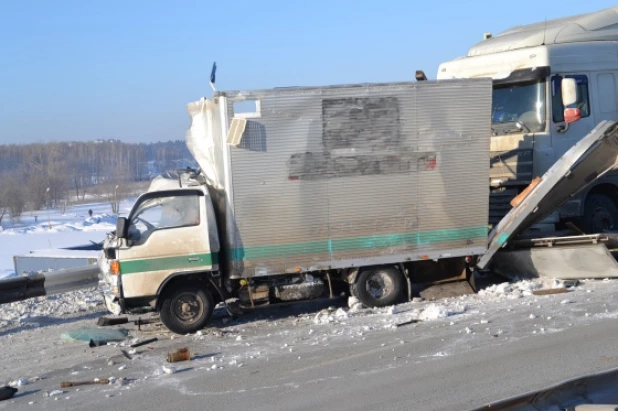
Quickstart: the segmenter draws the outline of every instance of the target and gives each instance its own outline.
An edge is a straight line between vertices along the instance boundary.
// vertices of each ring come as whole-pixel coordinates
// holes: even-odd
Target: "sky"
[[[481,40],[484,32],[498,33],[513,26],[598,10],[617,5],[608,0],[590,2],[570,0],[522,0],[504,3],[482,0],[429,2],[419,0],[409,1],[318,0],[310,1],[263,1],[125,0],[90,1],[66,0],[0,0],[0,144],[58,141],[81,141],[112,138],[134,143],[183,139],[189,122],[185,104],[213,94],[208,82],[212,62],[217,61],[217,90],[258,89],[285,86],[305,86],[414,80],[414,71],[422,68],[430,79],[435,78],[439,63],[465,54],[470,46]]]

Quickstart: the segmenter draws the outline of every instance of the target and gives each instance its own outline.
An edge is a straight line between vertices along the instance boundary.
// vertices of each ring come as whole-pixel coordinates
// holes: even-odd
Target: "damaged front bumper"
[[[102,255],[99,260],[98,263],[100,271],[99,278],[98,289],[102,292],[106,307],[111,314],[118,315],[124,312],[122,305],[120,303],[120,281],[119,276],[114,276],[110,274],[109,265],[109,261]]]
[[[124,310],[123,311],[122,307],[119,302],[119,295],[112,292],[112,287],[105,281],[99,281],[99,289],[102,291],[106,307],[111,314],[117,315],[122,314]]]

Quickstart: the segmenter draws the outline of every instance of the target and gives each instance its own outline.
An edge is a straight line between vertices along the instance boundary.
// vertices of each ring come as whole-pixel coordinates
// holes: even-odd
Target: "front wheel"
[[[196,332],[204,327],[212,315],[214,308],[214,300],[209,292],[198,285],[193,286],[184,286],[176,288],[164,293],[160,313],[161,322],[171,331],[178,334],[184,334]]]
[[[585,200],[584,215],[582,219],[582,229],[588,234],[593,234],[600,233],[616,229],[618,221],[618,208],[612,199],[612,198],[602,194],[592,194]]]
[[[393,267],[376,267],[374,268],[367,268],[360,272],[355,282],[351,287],[351,293],[364,305],[368,307],[383,307],[392,305],[398,303],[404,290],[404,282],[401,273]]]

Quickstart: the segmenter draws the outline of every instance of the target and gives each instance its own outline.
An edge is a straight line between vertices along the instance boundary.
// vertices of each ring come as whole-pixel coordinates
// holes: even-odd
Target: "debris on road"
[[[161,320],[158,318],[142,319],[140,316],[135,322],[134,320],[134,325],[137,325],[138,327],[138,331],[141,331],[141,326],[144,325],[156,323],[160,322]]]
[[[149,339],[134,343],[129,346],[132,348],[139,347],[145,345],[158,341],[158,337],[154,337]]]
[[[419,319],[414,319],[400,323],[396,324],[395,323],[396,327],[400,327],[403,326],[418,323],[422,321]]]
[[[108,326],[124,324],[129,322],[128,317],[100,317],[97,321],[97,325],[100,326]]]
[[[190,361],[191,359],[189,348],[185,347],[181,348],[174,352],[170,353],[168,353],[167,357],[167,361],[171,363],[175,362],[186,361]]]
[[[29,384],[29,380],[24,378],[19,379],[14,381],[11,381],[8,385],[14,388],[19,387],[21,387]]]
[[[9,386],[2,386],[4,387],[0,387],[0,401],[10,399],[18,390],[19,389]]]
[[[175,367],[166,366],[162,366],[162,370],[165,374],[170,375],[176,372],[176,371]]]
[[[104,340],[96,340],[90,339],[89,344],[88,344],[90,348],[98,347],[99,346],[103,346],[108,344],[108,341]]]
[[[65,392],[62,390],[54,390],[50,392],[45,391],[47,392],[44,393],[44,397],[52,397],[64,394]]]
[[[127,359],[132,360],[132,356],[130,355],[129,354],[126,350],[122,349],[121,348],[121,352]]]
[[[65,381],[61,382],[61,388],[65,388],[77,386],[88,385],[93,385],[98,384],[103,385],[107,385],[110,383],[110,379],[93,379],[95,380],[79,381],[75,382],[71,381]]]
[[[61,335],[61,338],[65,340],[83,342],[88,342],[90,347],[105,345],[109,342],[120,342],[126,339],[128,334],[128,330],[123,328],[108,329],[104,329],[93,327],[83,327],[78,329],[66,332]]]
[[[532,291],[533,294],[538,296],[545,295],[559,294],[563,293],[567,293],[570,291],[565,287],[561,287],[559,288],[545,289],[541,289]]]

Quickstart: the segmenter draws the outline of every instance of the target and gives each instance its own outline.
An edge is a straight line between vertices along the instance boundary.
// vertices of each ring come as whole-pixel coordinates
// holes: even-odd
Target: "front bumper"
[[[99,290],[101,290],[103,294],[106,306],[109,312],[113,313],[114,315],[118,315],[123,313],[122,307],[119,303],[119,294],[112,292],[112,286],[107,281],[103,280],[99,282]]]

